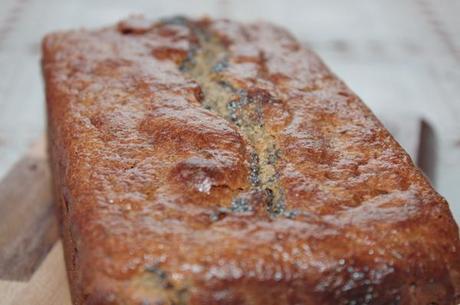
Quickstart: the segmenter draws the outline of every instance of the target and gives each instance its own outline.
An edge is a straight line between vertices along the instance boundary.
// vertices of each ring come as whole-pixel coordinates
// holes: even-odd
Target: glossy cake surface
[[[93,31],[83,30],[50,34],[43,41],[43,68],[46,85],[50,148],[56,197],[59,204],[68,271],[74,304],[161,305],[358,305],[362,304],[397,305],[455,305],[460,293],[460,265],[458,228],[444,199],[438,195],[395,140],[356,95],[326,67],[316,55],[302,46],[285,30],[267,23],[242,24],[226,20],[171,18],[155,22],[135,17],[121,22],[116,26]]]

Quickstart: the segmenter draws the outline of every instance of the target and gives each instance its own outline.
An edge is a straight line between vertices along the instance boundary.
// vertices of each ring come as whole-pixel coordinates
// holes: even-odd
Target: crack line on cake
[[[263,197],[267,213],[272,217],[281,215],[285,212],[284,193],[279,184],[279,174],[276,168],[277,161],[280,157],[280,150],[276,147],[275,137],[265,128],[264,105],[278,101],[269,92],[263,89],[255,88],[242,89],[236,88],[227,82],[220,73],[228,68],[229,52],[218,38],[203,27],[192,24],[188,24],[197,39],[197,45],[191,48],[190,54],[179,66],[180,71],[186,76],[198,83],[203,93],[201,102],[203,107],[215,113],[235,125],[238,131],[247,140],[249,151],[249,182],[251,186],[249,192],[241,193],[234,198],[229,209],[234,212],[250,212],[256,208],[247,197],[253,195],[259,198]]]

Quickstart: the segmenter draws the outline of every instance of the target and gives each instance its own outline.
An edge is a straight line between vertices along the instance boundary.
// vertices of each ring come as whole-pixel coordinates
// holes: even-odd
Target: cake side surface
[[[50,34],[43,41],[43,71],[46,84],[50,149],[56,197],[60,207],[67,266],[75,304],[251,304],[382,304],[455,304],[460,293],[460,268],[458,228],[444,199],[436,193],[405,152],[365,105],[322,62],[313,52],[303,47],[285,30],[267,23],[240,24],[232,21],[176,17],[153,22],[140,18],[130,18],[115,26],[93,31],[84,30]]]

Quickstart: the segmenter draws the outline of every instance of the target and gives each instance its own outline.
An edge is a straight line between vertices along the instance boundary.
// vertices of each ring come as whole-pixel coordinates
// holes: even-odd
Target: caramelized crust
[[[152,22],[139,17],[120,22],[117,26],[94,31],[85,30],[51,34],[43,41],[43,68],[46,85],[50,148],[56,195],[60,208],[66,257],[74,304],[122,305],[301,305],[430,305],[455,305],[460,293],[460,265],[458,228],[444,199],[436,193],[405,152],[363,103],[310,50],[303,48],[287,31],[267,23],[241,24],[226,20],[193,20],[178,17]]]

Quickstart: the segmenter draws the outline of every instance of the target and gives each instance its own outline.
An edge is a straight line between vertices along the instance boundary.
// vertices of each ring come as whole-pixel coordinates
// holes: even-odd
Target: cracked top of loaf
[[[454,304],[460,293],[460,246],[457,226],[444,199],[437,194],[409,157],[371,112],[350,89],[330,71],[316,55],[304,47],[282,28],[266,23],[242,24],[227,20],[169,18],[153,22],[140,17],[131,17],[116,26],[93,31],[83,30],[50,34],[43,41],[43,68],[46,87],[51,158],[56,196],[60,204],[66,258],[74,302],[78,304],[177,305],[320,305],[399,304],[403,305]]]

